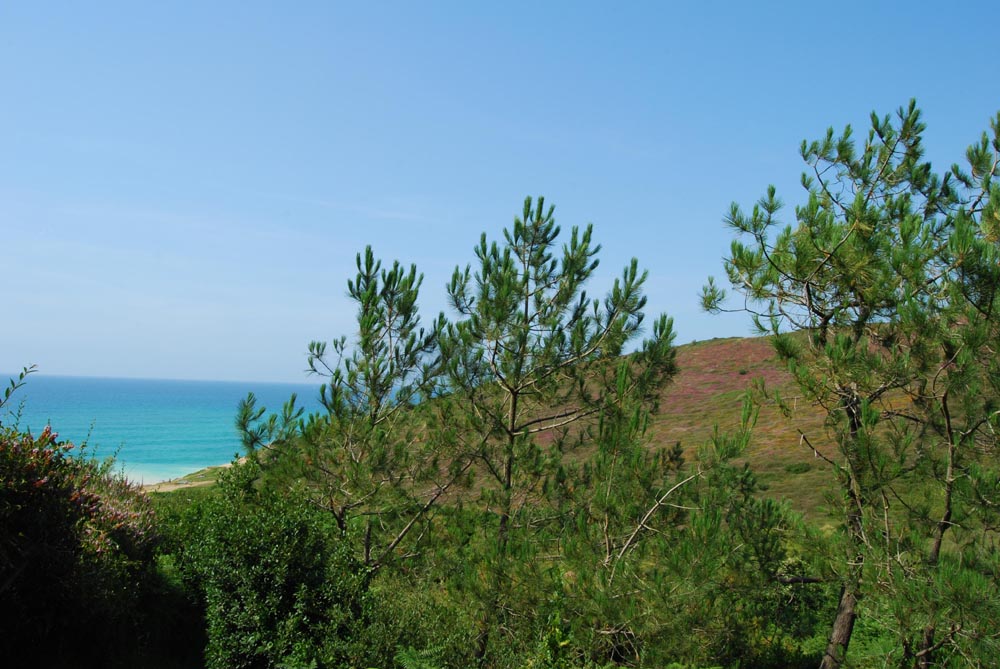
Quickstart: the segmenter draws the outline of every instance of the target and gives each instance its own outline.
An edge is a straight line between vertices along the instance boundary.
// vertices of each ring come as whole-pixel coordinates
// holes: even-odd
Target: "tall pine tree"
[[[831,128],[822,140],[802,145],[808,201],[795,210],[795,224],[782,226],[779,218],[782,205],[772,186],[749,214],[734,204],[726,222],[738,235],[725,262],[726,275],[760,332],[773,334],[778,353],[788,361],[802,394],[827,413],[826,432],[802,434],[803,442],[828,461],[839,485],[844,558],[833,568],[841,583],[840,602],[821,667],[831,669],[843,665],[858,615],[870,615],[895,634],[882,659],[908,666],[930,666],[944,655],[988,657],[996,641],[988,631],[998,607],[994,597],[968,605],[997,567],[983,547],[993,541],[992,510],[997,501],[995,465],[998,398],[996,355],[1000,322],[995,304],[1000,280],[998,247],[989,239],[997,205],[998,125],[966,154],[971,168],[938,175],[924,159],[922,116],[913,101],[893,118],[872,115],[870,132],[858,148],[849,127],[838,137]],[[710,280],[703,297],[707,310],[723,310],[724,291]]]
[[[480,479],[483,503],[496,519],[483,538],[486,546],[481,564],[476,566],[484,621],[479,656],[486,658],[494,631],[508,629],[528,602],[515,603],[511,587],[520,584],[522,593],[532,592],[524,566],[538,563],[538,533],[546,521],[540,500],[546,483],[555,484],[563,454],[581,441],[602,410],[626,392],[652,403],[660,386],[674,374],[671,321],[664,315],[653,322],[650,335],[632,363],[621,368],[622,378],[618,380],[618,359],[642,332],[646,299],[641,291],[646,277],[633,259],[603,299],[590,299],[585,288],[597,267],[600,247],[592,242],[592,227],[574,228],[560,249],[553,207],[546,208],[544,200],[527,198],[512,227],[504,231],[503,243],[489,242],[484,234],[475,250],[476,267],[456,268],[448,289],[451,305],[460,318],[449,326],[441,341],[449,388],[464,408],[466,445]]]

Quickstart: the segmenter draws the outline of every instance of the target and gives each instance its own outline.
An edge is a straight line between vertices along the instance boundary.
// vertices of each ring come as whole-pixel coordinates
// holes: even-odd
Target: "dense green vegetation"
[[[827,413],[825,434],[802,434],[806,443],[827,439],[832,445],[825,455],[840,489],[840,556],[829,563],[842,589],[822,667],[843,665],[857,619],[875,618],[886,633],[878,652],[905,666],[926,666],[1000,655],[997,601],[980,595],[994,586],[998,567],[994,543],[997,472],[994,466],[998,403],[996,300],[1000,286],[996,231],[1000,191],[993,181],[998,165],[1000,115],[994,123],[992,142],[987,134],[967,151],[968,166],[937,175],[923,158],[921,113],[912,102],[893,117],[872,115],[872,128],[859,152],[848,129],[801,148],[811,172],[802,177],[810,199],[795,211],[797,225],[778,228],[779,201],[772,187],[748,215],[735,205],[727,221],[740,236],[725,263],[728,276],[760,331],[773,333],[779,354],[788,360],[802,395]],[[704,294],[707,308],[719,309],[723,292],[710,283]],[[788,329],[808,333],[797,341],[785,334]]]
[[[665,391],[680,374],[670,318],[645,316],[644,273],[633,260],[611,287],[590,286],[600,250],[589,227],[562,235],[551,206],[530,198],[498,242],[482,235],[472,264],[456,269],[447,291],[453,313],[424,323],[417,308],[422,278],[414,266],[383,265],[370,248],[361,253],[347,292],[358,307],[356,337],[311,343],[308,365],[325,378],[320,415],[305,416],[292,399],[275,415],[248,396],[236,416],[247,453],[210,487],[146,496],[91,461],[77,458],[49,430],[37,437],[0,427],[0,582],[5,626],[0,651],[36,666],[381,667],[989,667],[1000,654],[997,539],[1000,472],[996,465],[1000,399],[995,298],[1000,287],[1000,194],[993,180],[1000,158],[1000,122],[967,152],[968,166],[936,175],[922,157],[920,112],[912,104],[893,117],[876,117],[861,147],[848,130],[802,147],[809,198],[790,226],[779,223],[780,201],[772,188],[748,214],[735,204],[727,220],[737,236],[724,267],[733,291],[789,370],[788,377],[759,377],[741,403],[731,396],[707,413],[697,440],[667,441]],[[776,434],[778,423],[810,460],[771,458],[753,442]],[[768,489],[768,483],[802,477],[829,492],[826,510],[816,507],[817,490]],[[725,309],[725,291],[710,280],[703,299],[707,309]],[[808,497],[808,519],[791,507]],[[747,376],[750,358],[732,363]]]

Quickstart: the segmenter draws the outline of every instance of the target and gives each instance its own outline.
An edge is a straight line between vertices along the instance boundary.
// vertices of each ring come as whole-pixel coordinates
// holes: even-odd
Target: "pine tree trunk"
[[[477,641],[476,658],[479,666],[486,666],[490,640],[494,627],[501,622],[500,618],[504,603],[500,589],[506,574],[507,557],[511,515],[513,507],[512,499],[515,443],[516,439],[514,429],[516,424],[519,395],[513,392],[507,422],[507,436],[502,471],[500,508],[495,550],[497,563],[493,569],[490,602],[484,613],[483,627]]]
[[[942,398],[941,403],[949,440],[948,459],[945,481],[944,509],[941,519],[937,522],[931,549],[927,559],[928,566],[932,569],[937,568],[939,562],[945,534],[951,526],[953,497],[955,478],[955,463],[957,456],[957,449],[956,438],[952,426],[947,392]],[[917,668],[922,669],[927,669],[932,666],[935,643],[936,627],[932,621],[922,631],[920,648],[917,657]]]
[[[858,600],[856,583],[851,582],[842,588],[838,609],[831,631],[827,647],[819,669],[838,669],[843,664],[857,615],[856,610]]]
[[[933,649],[935,641],[936,628],[932,623],[925,627],[923,631],[921,644],[916,666],[920,669],[929,669],[933,664]]]
[[[856,452],[855,444],[862,427],[860,398],[852,394],[844,404],[850,423],[850,440],[847,444],[847,474],[846,489],[848,506],[847,519],[848,536],[854,556],[848,563],[848,575],[841,592],[838,608],[830,634],[826,650],[820,665],[820,669],[839,669],[845,660],[857,615],[857,607],[860,591],[865,552],[863,520],[863,498],[859,487],[854,465]]]

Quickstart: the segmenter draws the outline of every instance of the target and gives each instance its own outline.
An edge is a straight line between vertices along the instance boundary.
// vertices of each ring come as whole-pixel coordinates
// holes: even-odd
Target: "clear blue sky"
[[[749,333],[747,319],[700,314],[696,295],[708,274],[717,274],[730,237],[720,221],[733,200],[749,205],[773,182],[790,206],[801,200],[799,143],[850,122],[861,132],[871,111],[891,112],[914,96],[925,111],[929,154],[940,168],[960,159],[1000,108],[997,35],[1000,3],[687,3],[309,2],[8,2],[0,6],[0,238],[3,301],[0,313],[0,370],[10,372],[33,362],[49,374],[249,380],[304,380],[306,344],[352,332],[354,312],[345,288],[356,253],[370,243],[380,257],[415,263],[426,276],[422,304],[426,319],[446,308],[444,285],[456,264],[467,264],[481,232],[497,238],[528,195],[545,195],[564,230],[592,221],[603,248],[601,274],[589,290],[601,295],[632,255],[649,271],[649,310],[673,315],[679,342]]]

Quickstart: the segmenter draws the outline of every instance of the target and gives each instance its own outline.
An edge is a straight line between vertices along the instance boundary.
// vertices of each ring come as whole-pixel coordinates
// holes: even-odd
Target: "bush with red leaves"
[[[150,501],[136,486],[110,473],[110,465],[103,465],[85,457],[73,457],[74,445],[60,441],[48,426],[38,437],[0,425],[0,603],[0,657],[18,657],[36,666],[89,656],[108,658],[104,645],[119,646],[122,638],[136,638],[139,615],[136,609],[144,585],[154,571],[157,537]]]

